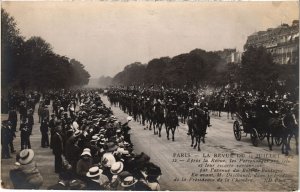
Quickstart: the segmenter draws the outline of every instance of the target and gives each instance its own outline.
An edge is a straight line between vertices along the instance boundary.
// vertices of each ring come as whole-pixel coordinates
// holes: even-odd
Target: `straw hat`
[[[99,144],[101,145],[105,145],[106,140],[104,139],[106,138],[101,138]]]
[[[21,151],[19,155],[20,156],[19,163],[23,165],[29,164],[33,159],[34,157],[34,153],[32,149],[25,149]]]
[[[87,173],[86,176],[90,178],[93,178],[101,175],[103,171],[101,168],[100,170],[98,166],[93,166],[95,167],[91,167]]]
[[[91,143],[92,142],[95,141],[93,142],[100,140],[100,139],[97,135],[95,135],[93,136],[92,137]]]
[[[116,132],[117,133],[121,133],[121,129],[117,129]]]
[[[128,116],[127,119],[127,121],[131,121],[133,118],[130,116]]]
[[[103,134],[107,131],[105,129],[101,129],[99,132],[101,134]]]
[[[106,167],[111,167],[116,161],[115,156],[114,158],[113,154],[109,153],[105,153],[104,155],[103,153],[102,161],[100,161],[104,163],[102,164]]]
[[[76,130],[74,134],[75,137],[79,136],[81,133],[81,131],[77,130]]]
[[[121,186],[124,187],[129,187],[137,183],[137,179],[136,179],[132,176],[128,176],[125,178],[124,179],[121,183]]]
[[[123,155],[128,155],[129,153],[129,151],[124,149],[123,147],[119,147],[117,150],[117,152],[118,152]]]
[[[122,162],[118,161],[119,162],[114,162],[116,163],[112,164],[110,171],[111,173],[115,175],[118,174],[123,171],[124,164]]]

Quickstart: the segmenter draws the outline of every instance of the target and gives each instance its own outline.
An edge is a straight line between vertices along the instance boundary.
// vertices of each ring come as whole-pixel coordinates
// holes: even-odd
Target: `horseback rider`
[[[172,141],[174,141],[174,135],[176,127],[179,126],[179,120],[177,115],[176,112],[175,108],[171,108],[171,110],[167,113],[166,118],[166,123],[167,137],[168,141],[169,139],[169,130],[171,130],[172,134]]]
[[[192,118],[190,119],[195,119],[197,115],[197,109],[198,103],[194,103],[194,106],[193,107],[189,109],[189,116]],[[191,129],[192,129],[189,125],[188,130],[187,136],[188,135],[190,135],[192,131]]]
[[[199,104],[200,107],[205,113],[204,117],[206,121],[208,127],[211,127],[210,120],[209,112],[208,103],[206,102],[204,97],[201,97],[201,100]]]

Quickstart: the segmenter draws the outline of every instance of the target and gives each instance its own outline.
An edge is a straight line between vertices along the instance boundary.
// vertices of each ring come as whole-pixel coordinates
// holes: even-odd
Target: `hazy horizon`
[[[97,78],[103,75],[112,77],[127,65],[136,62],[146,63],[152,59],[167,56],[172,57],[179,54],[188,52],[197,48],[209,51],[222,50],[226,48],[236,48],[241,52],[248,36],[255,32],[278,26],[282,23],[291,24],[293,20],[299,19],[298,1],[278,2],[86,2],[74,1],[72,2],[2,2],[2,6],[16,21],[22,35],[27,39],[32,36],[40,36],[52,45],[54,52],[77,60],[85,65],[92,78]]]

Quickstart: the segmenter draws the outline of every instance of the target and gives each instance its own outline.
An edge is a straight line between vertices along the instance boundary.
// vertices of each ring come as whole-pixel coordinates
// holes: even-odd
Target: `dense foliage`
[[[298,70],[299,64],[295,65],[282,65],[274,63],[272,56],[265,48],[261,47],[255,48],[250,46],[244,53],[242,57],[242,61],[241,66],[238,71],[238,78],[243,88],[248,90],[252,89],[264,91],[274,92],[275,90],[280,91],[291,91],[297,89],[299,85],[298,80],[299,82]]]
[[[163,85],[175,87],[181,87],[189,85],[196,85],[209,82],[213,84],[219,84],[219,82],[217,74],[226,71],[225,61],[221,59],[219,55],[213,52],[207,52],[203,50],[199,49],[195,49],[189,53],[178,55],[172,58],[167,57],[157,58],[150,61],[146,64],[142,64],[137,62],[129,65],[125,67],[123,71],[117,74],[113,79],[113,84],[134,85],[142,85],[140,84],[149,85]]]
[[[132,85],[144,85],[146,86],[159,85],[182,88],[185,87],[189,88],[203,86],[221,87],[229,85],[246,90],[266,90],[273,91],[281,89],[292,90],[298,87],[298,65],[279,65],[274,63],[271,54],[267,52],[267,50],[262,47],[256,48],[250,47],[242,54],[242,60],[240,64],[232,63],[227,63],[215,52],[209,52],[199,49],[192,50],[190,53],[181,54],[171,58],[168,57],[156,58],[150,61],[146,64],[142,64],[137,62],[127,66],[113,78],[113,84],[118,85],[123,85],[127,86]]]
[[[89,73],[85,70],[83,65],[78,61],[54,53],[50,44],[40,37],[31,37],[27,40],[21,36],[15,20],[3,9],[1,9],[1,47],[2,45],[1,54],[2,54],[1,61],[1,85],[2,89],[13,88],[20,88],[24,90],[29,89],[34,89],[41,90],[51,88],[65,88],[73,86],[79,86],[87,84],[90,77]]]

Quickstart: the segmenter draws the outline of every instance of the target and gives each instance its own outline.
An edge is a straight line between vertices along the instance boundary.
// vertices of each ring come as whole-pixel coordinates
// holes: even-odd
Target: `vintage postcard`
[[[1,1],[1,185],[3,189],[75,190],[196,191],[297,191],[299,187],[298,131],[299,127],[299,1],[138,1]]]

